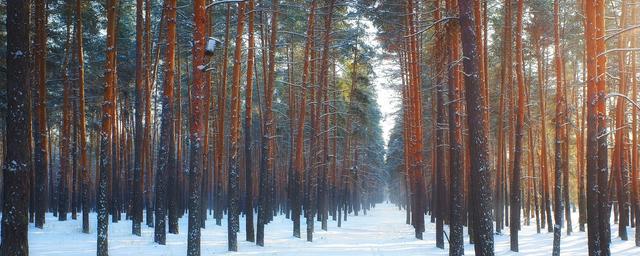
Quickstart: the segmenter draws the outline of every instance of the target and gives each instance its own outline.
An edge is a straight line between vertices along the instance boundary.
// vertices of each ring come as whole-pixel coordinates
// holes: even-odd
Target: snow
[[[390,204],[380,204],[366,215],[352,216],[338,228],[336,221],[329,221],[329,231],[323,231],[317,228],[314,234],[314,242],[310,243],[292,236],[292,222],[283,216],[275,217],[273,221],[265,227],[265,247],[260,247],[252,243],[244,241],[244,217],[241,217],[241,231],[238,235],[238,252],[227,252],[227,218],[223,218],[223,226],[216,226],[212,217],[208,218],[207,228],[202,230],[202,255],[347,255],[351,256],[362,255],[448,255],[448,244],[443,251],[435,246],[435,223],[430,223],[427,215],[425,240],[415,240],[413,227],[405,224],[405,212]],[[30,252],[34,255],[94,255],[96,248],[96,213],[91,213],[90,218],[92,227],[91,234],[82,234],[82,219],[61,222],[51,214],[47,214],[44,229],[38,229],[30,225],[29,234]],[[180,221],[179,235],[167,234],[167,246],[162,246],[153,242],[153,228],[142,225],[142,237],[131,235],[131,222],[126,220],[115,223],[109,223],[109,245],[110,255],[186,255],[187,214]],[[519,239],[520,254],[510,252],[508,229],[503,234],[495,236],[495,255],[549,255],[552,250],[553,233],[546,233],[536,234],[535,219],[530,226],[522,225]],[[566,237],[566,229],[562,228],[561,255],[587,255],[587,245],[586,232],[575,232],[570,236]],[[612,242],[611,249],[612,255],[640,255],[640,247],[635,247],[634,236],[634,229],[628,228],[630,241],[621,241],[617,236],[618,225],[611,224]],[[468,244],[467,232],[465,227],[465,255],[474,255],[473,245]],[[578,220],[578,213],[573,213],[572,220]],[[306,229],[302,223],[302,238],[306,237],[304,233]],[[574,225],[573,229],[577,231],[579,226]],[[445,226],[445,231],[449,234],[449,228]]]
[[[20,58],[24,56],[24,53],[20,50],[16,50],[18,51],[13,52],[13,55],[14,59]]]

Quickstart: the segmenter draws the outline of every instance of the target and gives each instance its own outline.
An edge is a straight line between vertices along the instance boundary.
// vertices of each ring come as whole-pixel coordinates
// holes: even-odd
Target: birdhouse
[[[220,45],[221,43],[221,41],[215,38],[211,37],[210,36],[207,40],[205,50],[205,54],[208,55],[213,55],[215,50],[219,43]]]

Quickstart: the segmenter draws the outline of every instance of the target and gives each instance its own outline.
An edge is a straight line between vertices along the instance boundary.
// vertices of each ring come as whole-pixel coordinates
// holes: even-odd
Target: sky
[[[362,23],[366,25],[367,41],[378,52],[377,57],[373,65],[373,68],[375,75],[373,79],[373,85],[375,86],[377,94],[377,102],[383,117],[380,125],[383,131],[383,136],[386,149],[390,135],[390,132],[394,125],[394,115],[399,109],[401,100],[397,91],[392,88],[397,87],[400,83],[398,75],[399,69],[396,63],[389,59],[385,59],[381,58],[384,50],[379,45],[376,39],[377,29],[368,19]]]

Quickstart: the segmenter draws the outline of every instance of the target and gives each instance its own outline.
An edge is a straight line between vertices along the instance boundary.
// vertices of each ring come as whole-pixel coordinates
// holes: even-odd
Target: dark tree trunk
[[[162,120],[161,135],[158,156],[159,161],[156,175],[155,220],[154,241],[160,244],[166,244],[166,226],[168,189],[167,184],[168,183],[167,176],[174,172],[175,166],[172,165],[174,156],[172,150],[174,142],[171,138],[174,131],[173,111],[174,87],[174,77],[175,66],[174,61],[175,57],[176,35],[176,0],[166,0],[164,4],[164,13],[167,18],[167,46],[165,50],[165,57],[164,84],[162,102]]]
[[[522,49],[522,36],[523,4],[523,0],[519,0],[516,25],[516,33],[515,37],[516,41],[516,75],[518,87],[518,102],[516,120],[514,151],[514,163],[511,181],[511,191],[510,212],[511,216],[510,223],[510,240],[511,250],[515,252],[519,252],[518,233],[520,228],[521,206],[521,179],[522,157],[522,142],[524,134],[524,117],[525,97],[524,92],[525,88],[524,81],[524,63]]]
[[[7,18],[6,23],[7,38],[6,73],[7,77],[6,92],[7,101],[6,132],[10,136],[6,136],[6,148],[11,150],[6,151],[3,169],[3,206],[1,244],[2,255],[11,255],[24,256],[29,255],[28,236],[29,181],[31,166],[31,148],[28,142],[31,102],[29,73],[30,45],[29,29],[30,11],[30,1],[16,0],[7,0],[6,5]]]
[[[484,126],[484,117],[483,112],[486,107],[482,98],[479,73],[479,60],[477,52],[476,36],[474,30],[474,23],[472,11],[472,1],[468,0],[461,0],[459,4],[461,35],[462,46],[464,59],[463,63],[465,76],[465,86],[467,115],[467,119],[469,130],[469,135],[473,143],[469,143],[470,148],[471,172],[471,178],[470,183],[473,184],[471,193],[475,195],[471,208],[475,209],[473,222],[475,249],[476,255],[493,255],[494,251],[493,237],[492,208],[492,194],[490,184],[490,165],[488,143]]]
[[[256,243],[260,246],[264,246],[264,227],[268,222],[272,213],[268,204],[269,202],[270,192],[267,188],[269,174],[273,171],[275,152],[275,127],[272,109],[271,109],[275,83],[275,60],[278,29],[279,0],[272,1],[271,35],[269,45],[269,62],[268,81],[265,85],[265,90],[264,94],[265,101],[264,128],[262,142],[263,147],[262,158],[264,163],[260,170],[260,188],[258,212],[258,222]]]

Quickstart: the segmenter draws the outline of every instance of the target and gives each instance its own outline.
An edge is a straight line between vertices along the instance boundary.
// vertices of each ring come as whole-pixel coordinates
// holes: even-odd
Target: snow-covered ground
[[[392,205],[380,204],[366,215],[354,216],[350,215],[341,228],[337,228],[337,222],[330,221],[328,231],[322,231],[318,222],[313,243],[306,242],[304,220],[301,228],[303,239],[293,238],[292,233],[292,222],[283,216],[278,216],[266,227],[265,247],[258,247],[254,243],[244,242],[244,232],[239,233],[239,252],[227,253],[226,218],[222,226],[216,226],[211,217],[207,222],[207,228],[202,231],[202,255],[220,254],[239,255],[427,255],[448,255],[448,249],[442,250],[435,247],[435,225],[428,222],[424,236],[425,240],[416,240],[411,226],[405,224],[405,213]],[[96,245],[96,214],[91,214],[92,234],[81,234],[81,219],[60,222],[49,213],[43,231],[30,226],[29,239],[31,255],[95,255]],[[131,235],[131,221],[122,221],[116,224],[110,223],[109,232],[109,243],[110,255],[186,255],[186,243],[187,217],[180,220],[180,235],[167,234],[167,245],[163,246],[153,243],[153,229],[143,225],[142,238]],[[541,235],[536,233],[535,223],[531,226],[523,226],[520,235],[520,254],[509,252],[509,234],[495,235],[496,255],[547,255],[551,253],[553,235],[544,231]],[[587,255],[587,241],[585,232],[576,232],[568,237],[564,235],[564,228],[561,246],[562,255]],[[640,255],[640,247],[635,247],[634,238],[634,229],[628,228],[630,241],[621,241],[617,236],[617,225],[612,225],[612,255]],[[465,253],[473,256],[473,245],[469,244],[466,236]],[[244,220],[240,229],[244,230]],[[578,219],[575,214],[574,223]],[[576,225],[573,230],[578,230]]]

